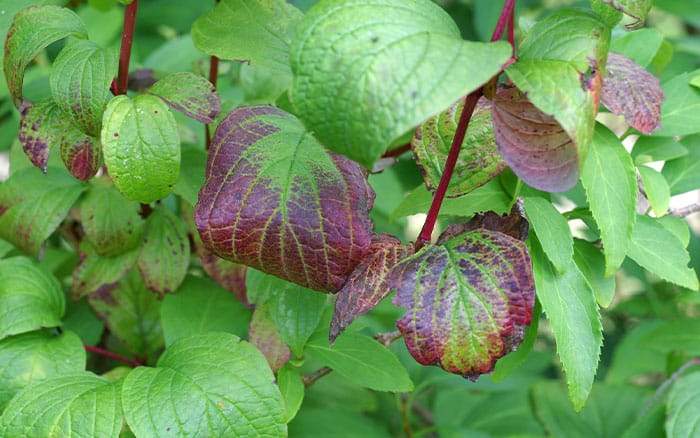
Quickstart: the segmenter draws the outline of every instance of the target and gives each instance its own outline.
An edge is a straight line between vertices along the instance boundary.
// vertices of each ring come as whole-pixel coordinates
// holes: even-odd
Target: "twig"
[[[399,330],[391,332],[379,333],[374,336],[374,339],[384,346],[387,347],[395,341],[399,339],[403,336]]]
[[[113,359],[124,363],[128,365],[133,368],[137,367],[143,365],[136,361],[127,358],[120,355],[104,349],[97,347],[88,345],[84,345],[84,350],[91,352]]]
[[[127,93],[128,85],[128,78],[130,59],[134,34],[135,24],[138,5],[138,0],[133,0],[133,2],[126,6],[123,24],[122,37],[119,62],[118,74],[115,93],[118,95]]]
[[[302,380],[306,388],[307,387],[311,387],[317,380],[333,371],[331,368],[325,366],[310,374],[302,376]]]
[[[410,150],[411,150],[411,145],[410,143],[395,148],[391,150],[386,152],[382,157],[383,158],[388,158],[397,157]]]
[[[679,378],[681,374],[691,367],[700,365],[700,358],[695,357],[691,359],[680,367],[659,386],[652,397],[647,402],[642,410],[639,412],[638,417],[639,418],[643,417],[651,408],[661,395],[667,390],[669,386],[673,383]]]
[[[683,218],[700,211],[700,203],[695,203],[682,207],[669,209],[669,214],[679,217]]]

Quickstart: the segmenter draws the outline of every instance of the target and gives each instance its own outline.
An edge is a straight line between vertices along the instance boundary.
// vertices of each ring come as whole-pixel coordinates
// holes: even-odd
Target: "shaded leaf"
[[[637,188],[635,170],[630,156],[618,138],[607,128],[599,124],[596,128],[589,156],[583,167],[581,180],[585,190],[591,212],[600,230],[605,256],[605,276],[612,276],[622,263],[629,247],[633,228],[636,220],[636,212]]]
[[[360,262],[337,295],[333,317],[330,328],[329,337],[332,344],[337,336],[356,318],[370,311],[392,291],[387,279],[391,270],[400,260],[413,254],[414,250],[411,245],[402,245],[400,241],[394,237],[387,234],[376,235],[365,258]]]
[[[277,378],[278,386],[285,402],[285,422],[288,423],[295,417],[303,401],[305,389],[301,376],[297,370],[289,366],[286,366],[281,368],[277,374]]]
[[[188,148],[183,148],[181,158],[181,166],[179,178],[173,190],[174,193],[181,196],[191,205],[195,205],[197,202],[199,189],[204,185],[205,177],[205,172],[207,157],[207,152],[202,149]]]
[[[359,412],[348,411],[343,405],[330,408],[325,407],[305,407],[301,409],[294,421],[289,424],[289,436],[310,437],[308,436],[327,437],[334,436],[340,438],[360,437],[369,438],[389,438],[393,436],[378,422],[370,416]]]
[[[81,244],[78,252],[80,259],[72,274],[72,295],[74,300],[91,293],[102,290],[108,290],[123,277],[135,264],[139,254],[139,250],[133,250],[111,257],[100,257],[90,243],[85,240]]]
[[[689,81],[700,72],[697,70],[692,72],[681,74],[662,84],[662,90],[666,97],[661,108],[661,121],[662,129],[655,132],[655,135],[669,137],[686,135],[700,132],[700,89],[692,86]]]
[[[579,239],[574,239],[574,260],[577,266],[588,282],[594,293],[598,305],[602,307],[608,307],[614,298],[616,284],[614,276],[605,276],[605,258],[601,251],[592,244],[586,241]]]
[[[176,290],[185,278],[190,260],[190,243],[180,219],[164,207],[157,207],[149,216],[146,222],[143,246],[138,258],[137,265],[147,287],[161,295]]]
[[[65,170],[58,168],[50,168],[46,175],[42,175],[39,170],[32,168],[26,168],[12,174],[10,178],[0,186],[0,237],[14,244],[17,248],[34,257],[38,257],[43,243],[54,231],[66,216],[69,210],[84,190],[86,186],[69,175]]]
[[[98,171],[102,165],[101,145],[98,139],[84,134],[73,127],[65,133],[61,141],[61,147],[60,151],[63,162],[70,173],[79,180],[86,181],[92,178]]]
[[[308,11],[299,25],[299,30],[292,45],[290,57],[294,78],[290,94],[296,112],[318,139],[334,151],[347,156],[369,169],[392,143],[427,118],[443,110],[458,99],[481,86],[500,70],[511,54],[511,47],[503,42],[487,43],[463,41],[456,25],[445,11],[433,2],[426,0],[395,1],[389,0],[374,0],[357,3],[326,0],[317,4]]]
[[[617,345],[613,353],[611,362],[605,376],[606,382],[616,384],[632,382],[637,376],[654,373],[663,373],[666,368],[666,357],[657,351],[647,346],[646,336],[665,322],[655,319],[650,319],[641,322],[627,331]]]
[[[661,173],[650,167],[643,165],[637,167],[642,181],[647,198],[655,215],[658,217],[665,215],[670,207],[670,188],[667,181]]]
[[[253,312],[250,324],[248,341],[254,346],[263,353],[273,373],[277,374],[278,370],[291,358],[291,350],[284,342],[271,316],[269,306],[265,303],[257,306]]]
[[[555,267],[559,272],[563,272],[570,264],[573,254],[573,240],[568,222],[557,210],[550,201],[539,197],[527,197],[525,200],[525,210],[529,222],[542,245],[544,252]]]
[[[628,124],[639,131],[648,135],[660,128],[661,106],[664,96],[658,79],[643,68],[624,56],[617,53],[611,52],[608,57],[606,66],[607,74],[603,79],[603,86],[601,92],[601,101],[605,107],[615,114],[623,114]]]
[[[700,433],[700,374],[696,373],[692,373],[682,377],[675,382],[668,396],[667,413],[665,428],[668,437],[692,437]]]
[[[23,390],[12,399],[0,420],[0,430],[6,436],[98,436],[111,437],[118,436],[122,426],[123,418],[120,393],[122,388],[122,381],[114,382],[86,371],[81,373],[64,374],[47,379]],[[99,412],[95,409],[99,400]]]
[[[116,186],[127,198],[146,203],[161,199],[169,195],[178,179],[180,164],[180,141],[175,119],[165,104],[157,97],[150,95],[140,95],[133,99],[121,95],[113,98],[109,103],[103,117],[103,128],[101,134],[105,164]]]
[[[54,145],[59,144],[63,135],[70,127],[60,110],[51,98],[34,104],[28,104],[20,107],[21,117],[18,135],[24,151],[34,165],[46,173],[50,150]]]
[[[156,368],[140,367],[133,370],[125,379],[122,395],[125,416],[129,426],[136,436],[156,436],[163,433],[170,433],[181,436],[286,436],[283,400],[274,382],[274,378],[263,355],[251,345],[230,334],[215,332],[181,339],[172,344],[159,359]]]
[[[7,404],[14,395],[22,389],[42,380],[61,374],[83,371],[85,369],[86,355],[81,339],[74,333],[66,330],[59,335],[50,334],[46,331],[34,331],[24,334],[10,337],[0,341],[0,386],[0,413],[4,410]]]
[[[700,354],[700,320],[693,318],[684,318],[676,320],[659,322],[653,329],[647,331],[641,340],[643,348],[650,349],[658,353],[668,354],[677,351],[685,352],[689,355],[695,356]]]
[[[375,195],[367,182],[364,170],[345,157],[327,152],[303,127],[296,118],[272,107],[259,106],[237,108],[218,125],[212,144],[207,165],[207,179],[195,208],[195,222],[205,247],[227,260],[248,265],[312,289],[334,292],[340,289],[348,276],[369,248],[373,228],[368,213]]]
[[[225,332],[241,336],[245,336],[247,332],[251,315],[250,311],[230,293],[215,284],[209,278],[188,276],[177,291],[166,295],[163,300],[160,311],[161,322],[166,345],[169,346],[179,339],[195,334],[204,334],[212,331]]]
[[[447,196],[454,197],[461,196],[486,183],[503,170],[505,164],[498,152],[491,120],[491,104],[485,99],[481,99],[470,121],[457,161],[454,173],[447,190]],[[420,167],[429,190],[435,190],[438,186],[464,104],[463,100],[424,122],[416,131],[411,141],[411,147],[417,162]]]
[[[676,159],[688,155],[688,149],[682,144],[674,138],[658,137],[639,137],[632,148],[631,154],[634,159],[635,164],[639,165],[651,162],[660,161],[667,161]]]
[[[492,370],[496,360],[516,348],[521,342],[525,326],[531,322],[534,300],[534,286],[532,278],[530,257],[524,244],[519,240],[498,231],[481,228],[461,234],[437,245],[425,247],[413,256],[403,260],[392,270],[390,282],[397,292],[393,303],[406,308],[406,313],[397,323],[411,355],[420,363],[426,365],[435,364],[450,372],[474,379]]]
[[[634,32],[629,32],[615,37],[611,43],[610,50],[621,54],[632,60],[640,66],[645,68],[650,65],[661,48],[664,40],[663,34],[656,29],[652,28],[639,29]]]
[[[684,137],[680,142],[688,151],[687,155],[668,161],[664,166],[662,170],[662,174],[667,181],[670,187],[671,195],[675,195],[691,191],[700,188],[700,134]]]
[[[67,302],[67,307],[64,318],[62,320],[62,330],[69,330],[77,334],[85,345],[97,345],[101,340],[105,328],[104,324],[94,313],[92,309],[85,298],[77,301],[71,301]]]
[[[627,29],[630,30],[636,29],[642,27],[646,18],[647,14],[651,8],[654,0],[600,0],[609,4],[619,10],[633,17],[637,20],[633,23],[626,25]]]
[[[68,36],[74,36],[80,38],[87,38],[87,29],[77,14],[66,8],[49,5],[44,6],[32,6],[17,12],[8,31],[5,43],[4,72],[10,94],[16,107],[20,108],[25,69],[39,53],[43,49],[52,43]]]
[[[63,113],[67,115],[84,133],[94,137],[99,135],[102,122],[102,115],[110,95],[109,87],[112,81],[116,76],[118,64],[118,52],[114,49],[104,49],[93,42],[86,40],[77,40],[63,48],[54,61],[50,81],[52,95],[54,100]]]
[[[148,93],[159,97],[172,108],[193,119],[206,124],[213,123],[221,111],[221,100],[213,85],[206,79],[196,74],[189,72],[179,72],[165,76],[148,89]]]

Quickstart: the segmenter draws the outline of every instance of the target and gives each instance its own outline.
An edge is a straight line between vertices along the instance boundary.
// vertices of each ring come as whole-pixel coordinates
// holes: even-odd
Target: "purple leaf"
[[[661,104],[665,97],[658,79],[633,61],[618,53],[610,52],[608,56],[606,67],[608,75],[603,78],[603,85],[601,95],[601,101],[605,107],[615,114],[623,114],[628,124],[639,131],[648,135],[660,128]]]
[[[413,254],[413,247],[409,245],[402,245],[399,240],[387,234],[380,234],[374,238],[367,254],[350,276],[339,292],[336,300],[334,313],[330,329],[330,340],[332,344],[337,336],[356,318],[368,312],[390,293],[391,289],[387,281],[387,277],[394,266],[401,260]]]
[[[158,96],[169,106],[186,116],[205,124],[213,123],[221,109],[221,100],[214,87],[207,79],[190,72],[178,72],[167,76],[157,82],[149,89],[148,93]]]
[[[253,313],[249,329],[248,341],[261,351],[267,360],[270,367],[275,374],[291,358],[291,350],[284,342],[272,318],[269,307],[265,304],[256,307]]]
[[[79,180],[86,181],[90,179],[95,175],[102,165],[101,148],[100,142],[95,138],[87,135],[74,128],[64,134],[61,143],[61,156],[64,163],[69,172]]]
[[[42,101],[32,104],[27,101],[20,107],[21,117],[19,131],[19,139],[25,153],[33,164],[45,173],[51,147],[60,142],[66,128],[70,127],[66,119],[52,99]]]
[[[531,322],[534,303],[534,286],[530,257],[524,242],[498,231],[479,228],[458,235],[438,245],[427,247],[399,263],[390,274],[391,285],[398,291],[393,303],[406,308],[406,313],[397,323],[411,355],[420,363],[426,365],[435,364],[450,372],[473,379],[492,370],[496,360],[519,346],[526,326]]]
[[[372,206],[374,194],[366,179],[366,173],[360,165],[342,156],[329,152],[314,139],[296,118],[276,108],[266,106],[240,107],[230,113],[217,128],[208,157],[205,184],[199,194],[199,200],[195,208],[195,222],[205,247],[227,260],[247,265],[306,287],[327,292],[337,292],[368,250],[371,242],[372,226],[368,213]]]

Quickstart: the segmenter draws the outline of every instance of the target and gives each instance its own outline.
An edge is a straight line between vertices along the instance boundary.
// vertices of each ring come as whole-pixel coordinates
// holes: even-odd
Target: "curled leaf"
[[[207,79],[190,72],[177,72],[169,75],[158,81],[147,92],[159,97],[172,108],[193,119],[206,124],[213,123],[221,109],[221,100],[214,87]]]

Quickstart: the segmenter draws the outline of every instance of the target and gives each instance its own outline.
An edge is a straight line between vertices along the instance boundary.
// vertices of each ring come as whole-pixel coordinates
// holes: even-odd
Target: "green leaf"
[[[178,179],[180,164],[180,141],[175,119],[166,105],[160,98],[150,95],[140,95],[132,100],[125,96],[116,96],[109,102],[103,117],[103,126],[101,136],[105,163],[116,186],[127,198],[146,203],[161,199],[169,195]]]
[[[605,275],[610,277],[622,263],[629,247],[636,216],[637,187],[635,170],[631,158],[620,141],[609,129],[599,124],[596,128],[589,156],[584,164],[581,177],[591,211],[600,230],[605,253],[606,264]]]
[[[133,370],[125,379],[122,397],[127,423],[136,436],[157,436],[163,433],[170,433],[179,436],[286,436],[286,427],[284,423],[284,402],[274,382],[274,378],[263,355],[251,345],[230,334],[215,332],[180,339],[170,346],[159,359],[156,368],[140,367]]]
[[[617,10],[605,2],[605,0],[590,0],[590,6],[593,11],[598,14],[605,23],[611,28],[613,28],[622,20],[623,16],[622,12]]]
[[[7,404],[14,395],[22,389],[42,380],[61,374],[83,371],[85,368],[86,354],[80,339],[74,332],[65,331],[59,335],[52,334],[47,331],[34,331],[0,340],[0,385],[0,413],[4,410]]]
[[[131,271],[118,285],[102,288],[88,296],[88,300],[95,312],[106,324],[111,333],[118,338],[128,351],[137,356],[144,358],[154,358],[163,346],[164,342],[160,321],[160,309],[161,303],[156,295],[147,289],[137,272]]]
[[[14,249],[14,246],[8,242],[2,239],[0,239],[0,258],[2,258]]]
[[[164,297],[160,311],[161,322],[166,345],[169,346],[179,339],[194,334],[202,334],[212,331],[228,332],[243,337],[247,332],[251,315],[248,309],[230,293],[217,285],[207,278],[188,276],[178,290]]]
[[[670,189],[667,181],[661,173],[648,166],[640,165],[638,169],[646,194],[648,200],[654,213],[657,217],[665,215],[669,209],[670,203]]]
[[[643,67],[647,67],[652,61],[661,48],[664,37],[657,29],[651,28],[646,28],[622,34],[617,38],[613,39],[610,46],[610,51],[618,52],[635,61],[635,63]]]
[[[146,222],[144,238],[144,243],[138,258],[137,265],[147,287],[161,295],[177,289],[185,278],[190,260],[190,243],[181,219],[177,217],[165,207],[161,206],[152,211]]]
[[[134,250],[117,255],[113,257],[100,257],[95,250],[87,240],[82,240],[79,250],[80,260],[78,264],[75,268],[72,275],[72,293],[74,300],[103,288],[109,287],[118,282],[135,264],[139,254],[139,250]]]
[[[631,154],[634,159],[635,164],[639,165],[651,162],[673,160],[684,156],[688,154],[688,149],[682,144],[674,138],[660,137],[651,137],[643,136],[637,139],[631,152]]]
[[[373,339],[366,336],[355,333],[344,332],[336,339],[332,348],[328,346],[328,340],[323,336],[314,337],[307,347],[306,351],[309,356],[332,369],[355,384],[378,391],[407,392],[413,390],[413,384],[406,370],[393,353]]]
[[[84,190],[86,186],[68,174],[64,169],[56,168],[49,168],[45,176],[36,168],[25,168],[15,173],[4,183],[0,187],[0,237],[12,243],[19,249],[34,257],[38,257],[42,243],[50,236],[67,215],[69,210]]]
[[[662,128],[653,135],[668,137],[681,136],[700,132],[700,89],[692,86],[690,82],[700,71],[700,69],[692,72],[681,74],[666,82],[662,86],[666,98],[662,105],[661,112],[661,122]]]
[[[292,46],[290,58],[294,77],[290,95],[299,116],[320,141],[336,152],[346,155],[369,169],[392,143],[427,118],[445,109],[459,98],[476,89],[498,73],[511,54],[511,47],[505,42],[483,43],[462,40],[459,29],[446,12],[430,0],[373,0],[360,2],[326,0],[315,5],[303,18]]]
[[[289,76],[290,72],[289,59],[289,48],[297,25],[303,15],[298,9],[282,0],[222,0],[214,9],[197,19],[192,27],[192,36],[195,46],[204,53],[221,58],[248,62],[252,65],[269,68]]]
[[[301,410],[295,419],[289,426],[289,437],[314,437],[319,438],[323,437],[344,438],[389,438],[393,436],[388,432],[376,421],[367,415],[361,413],[349,411],[342,406],[330,408],[305,408]]]
[[[201,149],[189,148],[183,149],[181,159],[181,166],[179,178],[174,188],[173,192],[182,197],[191,205],[196,205],[198,198],[198,193],[200,189],[204,184],[205,180],[205,172],[207,157],[207,152]]]
[[[616,346],[605,379],[607,383],[618,384],[632,382],[639,376],[655,373],[663,373],[666,368],[666,357],[647,345],[647,335],[666,323],[659,320],[651,319],[642,322],[626,331],[623,337]]]
[[[221,111],[221,100],[214,87],[207,79],[190,72],[179,72],[168,75],[154,84],[147,92],[159,97],[172,108],[193,119],[206,124],[213,123]]]
[[[53,275],[47,273],[26,257],[14,257],[0,260],[0,339],[5,337],[38,329],[42,327],[56,327],[61,324],[60,320],[65,310],[65,299],[59,283]]]
[[[289,346],[283,341],[279,332],[270,314],[270,310],[267,303],[259,303],[254,309],[250,324],[248,340],[250,343],[263,353],[270,367],[275,374],[288,362],[291,356],[291,352]]]
[[[89,305],[86,298],[76,301],[71,300],[67,303],[67,307],[64,318],[62,320],[62,329],[72,331],[78,335],[84,344],[89,345],[97,345],[101,340],[104,329],[104,323],[94,313],[92,309]]]
[[[636,226],[633,231],[629,251],[629,256],[642,267],[655,274],[667,281],[694,290],[698,290],[698,277],[694,270],[688,267],[690,256],[678,238],[652,218],[644,215],[639,215]]]
[[[87,38],[87,31],[84,24],[76,14],[67,8],[47,5],[48,6],[34,6],[23,9],[16,14],[8,32],[5,44],[5,54],[3,67],[9,90],[15,106],[19,108],[22,102],[22,93],[24,74],[26,68],[39,53],[43,49],[52,43],[69,36],[74,36],[80,38]]]
[[[671,195],[675,195],[691,191],[700,188],[700,134],[686,137],[681,140],[681,144],[687,148],[688,154],[682,157],[668,161],[662,170],[662,174],[668,182],[671,190]]]
[[[580,239],[574,239],[574,260],[577,266],[588,282],[594,292],[596,300],[599,306],[604,307],[608,307],[614,298],[616,285],[614,276],[605,277],[605,259],[603,253],[591,243]]]
[[[628,15],[633,17],[637,20],[633,23],[626,25],[628,30],[636,29],[642,27],[646,18],[647,14],[651,8],[654,0],[601,0],[604,2],[609,4]]]
[[[94,137],[99,135],[102,122],[102,115],[110,95],[109,87],[112,81],[116,76],[118,64],[118,52],[114,49],[103,49],[93,42],[86,40],[77,40],[63,49],[55,59],[50,80],[52,96],[60,109],[85,133]]]
[[[544,252],[555,267],[559,272],[563,272],[570,264],[573,256],[573,240],[569,226],[567,221],[548,200],[538,197],[526,197],[524,204],[526,214],[529,222],[542,245]]]
[[[591,287],[574,262],[560,275],[547,260],[539,243],[533,240],[530,247],[537,296],[547,317],[557,343],[557,352],[566,375],[566,379],[569,390],[569,397],[576,411],[581,411],[590,392],[598,365],[600,351],[602,344],[602,329],[599,311]]]
[[[87,194],[80,204],[80,220],[86,237],[98,255],[105,257],[116,256],[135,249],[142,243],[142,233],[144,222],[139,215],[140,206],[137,202],[128,200],[121,195],[107,179],[99,179],[91,186]]]
[[[661,225],[677,237],[681,242],[684,247],[688,246],[691,238],[690,233],[689,224],[683,218],[671,215],[665,215],[667,216],[660,217],[656,219]]]
[[[113,382],[88,372],[69,374],[63,374],[44,380],[21,391],[11,400],[0,420],[0,432],[4,436],[63,436],[96,436],[113,437],[118,436],[122,426],[123,418],[120,394],[122,385],[121,381]]]
[[[279,388],[285,402],[285,422],[289,423],[297,414],[304,398],[305,386],[298,371],[294,368],[288,365],[281,368],[277,375],[277,380]]]
[[[447,190],[447,196],[456,197],[466,194],[489,181],[504,169],[505,165],[498,151],[493,131],[490,103],[485,99],[481,99],[472,117],[458,157],[454,173]],[[427,188],[432,191],[436,189],[440,181],[456,130],[459,118],[465,103],[461,101],[441,113],[425,121],[416,131],[411,141],[411,146],[417,163],[421,169]]]
[[[646,348],[663,353],[670,353],[674,351],[681,351],[685,352],[689,355],[695,356],[700,354],[700,319],[684,318],[672,321],[665,321],[654,328],[645,335],[640,343]]]
[[[682,377],[675,382],[668,396],[667,409],[667,416],[665,425],[665,429],[667,436],[672,438],[689,437],[697,436],[700,431],[700,374],[696,373],[692,373]]]

